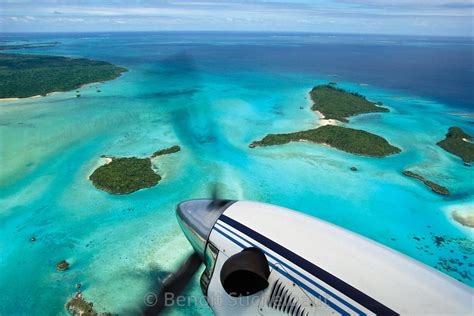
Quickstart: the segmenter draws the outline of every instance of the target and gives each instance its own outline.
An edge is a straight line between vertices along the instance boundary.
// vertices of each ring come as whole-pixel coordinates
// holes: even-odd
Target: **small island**
[[[269,134],[259,141],[255,141],[248,146],[251,148],[262,146],[269,146],[286,144],[290,142],[299,142],[306,141],[314,143],[327,145],[334,148],[353,154],[372,157],[383,157],[401,152],[399,148],[393,146],[386,140],[382,137],[362,130],[353,129],[340,126],[330,125],[326,125],[317,128],[305,131],[283,134]]]
[[[414,178],[420,181],[426,185],[427,187],[431,188],[432,191],[441,195],[448,195],[451,193],[450,192],[447,188],[433,182],[426,179],[422,176],[411,171],[406,170],[402,172],[405,176],[406,176]]]
[[[128,194],[146,188],[152,187],[158,184],[162,177],[152,169],[152,164],[151,159],[164,155],[178,152],[181,148],[178,146],[173,146],[169,148],[157,151],[149,157],[144,158],[130,157],[119,158],[102,156],[104,158],[109,159],[109,162],[99,167],[91,174],[89,178],[96,188],[107,192],[111,194]]]
[[[100,189],[112,194],[128,194],[144,188],[148,188],[156,185],[161,180],[161,176],[154,172],[151,165],[151,160],[148,158],[143,158],[132,157],[128,158],[111,158],[112,161],[96,169],[89,178],[93,183],[96,188]]]
[[[313,88],[310,93],[311,98],[313,102],[312,110],[320,112],[324,117],[324,119],[332,119],[344,122],[348,122],[347,118],[358,114],[374,112],[389,112],[388,108],[377,106],[381,103],[370,102],[362,95],[358,93],[352,93],[336,87],[331,84],[326,85],[320,85]]]
[[[470,163],[474,161],[474,143],[470,142],[474,140],[474,137],[468,134],[458,127],[450,127],[447,134],[445,139],[437,143],[438,146],[451,153],[459,157],[466,163]]]
[[[18,54],[0,54],[0,76],[2,79],[0,82],[0,99],[21,98],[43,95],[53,92],[60,92],[74,90],[86,84],[105,81],[115,79],[127,70],[104,61],[98,61],[82,58],[71,58],[56,56],[40,55]]]
[[[181,149],[181,147],[177,145],[170,147],[165,149],[159,150],[152,154],[151,157],[151,158],[155,158],[159,156],[175,153],[180,151]]]

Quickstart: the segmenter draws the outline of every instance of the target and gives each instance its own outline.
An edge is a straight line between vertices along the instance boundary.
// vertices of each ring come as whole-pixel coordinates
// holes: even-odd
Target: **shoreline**
[[[103,164],[108,164],[112,162],[113,161],[113,157],[105,156],[100,158],[106,163]]]
[[[38,95],[22,98],[12,97],[14,98],[0,98],[0,102],[13,101],[23,100],[28,99],[32,99],[44,97],[49,95],[50,94],[54,93],[56,92],[51,92],[44,96],[42,95]]]
[[[70,90],[64,91],[54,91],[50,92],[45,95],[37,95],[28,97],[24,97],[18,98],[19,97],[5,98],[0,98],[0,102],[13,101],[17,101],[33,99],[50,96],[54,94],[61,93],[66,93],[71,92],[77,89],[85,88],[86,86],[96,84],[101,84],[105,82],[103,81],[99,81],[95,82],[89,83],[84,84],[79,87]],[[120,76],[116,78],[110,80],[114,80],[120,77],[121,75]]]
[[[354,153],[335,147],[330,145],[326,143],[322,143],[314,142],[309,140],[301,139],[300,139],[296,141],[291,141],[287,144],[294,142],[292,143],[306,143],[324,146],[328,148],[354,155],[362,157],[375,158],[384,158],[389,156],[393,154],[382,156],[374,156],[356,153]],[[247,147],[251,148],[262,147],[268,147],[279,146],[277,145],[255,145],[251,144]]]
[[[345,149],[334,146],[325,142],[320,142],[314,141],[307,139],[301,138],[287,141],[289,142],[274,144],[267,144],[261,143],[264,138],[273,134],[269,134],[261,140],[252,142],[247,146],[252,149],[259,147],[268,147],[286,145],[292,143],[308,143],[317,145],[321,145],[329,148],[356,156],[372,158],[383,158],[400,153],[401,149],[392,145],[388,143],[389,145],[398,149],[398,151],[385,154],[381,155],[373,155],[361,153],[352,152]],[[343,128],[350,129],[339,125],[334,125],[339,128]],[[318,127],[314,129],[316,130],[323,127]],[[277,136],[281,134],[276,134]],[[287,133],[283,135],[288,135]],[[379,136],[374,134],[372,135]]]
[[[93,168],[90,169],[86,177],[88,181],[89,180],[90,180],[89,178],[96,169],[100,167],[108,164],[112,162],[113,158],[114,157],[102,155],[96,162]]]
[[[107,80],[103,81],[98,81],[87,83],[85,83],[78,87],[74,88],[70,90],[62,91],[61,90],[48,92],[47,94],[43,95],[37,95],[26,97],[16,97],[0,98],[0,102],[17,101],[26,100],[44,97],[47,97],[57,93],[66,93],[71,92],[78,89],[86,88],[90,85],[101,84],[118,79],[124,75],[125,73],[130,71],[128,68],[127,71],[122,72],[120,75],[112,79]]]
[[[333,119],[326,119],[325,117],[320,111],[316,110],[311,110],[319,116],[319,122],[320,122],[319,126],[334,125],[339,125],[337,120]]]
[[[311,93],[312,87],[311,87],[308,89],[310,92],[306,92],[307,96],[308,103],[309,109],[311,112],[316,113],[319,117],[319,125],[317,126],[334,125],[338,125],[338,121],[334,119],[326,119],[322,112],[321,112],[318,110],[313,110],[312,107],[314,104],[313,99],[312,101]]]

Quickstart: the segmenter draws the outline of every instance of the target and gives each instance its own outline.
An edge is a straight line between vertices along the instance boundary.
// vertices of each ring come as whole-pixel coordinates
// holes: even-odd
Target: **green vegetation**
[[[0,76],[2,79],[0,82],[0,98],[22,98],[40,95],[45,95],[52,92],[74,90],[85,84],[114,79],[121,75],[127,69],[102,61],[97,61],[81,58],[71,58],[55,56],[39,55],[13,54],[0,54]]]
[[[163,155],[179,152],[181,149],[181,147],[177,145],[170,147],[165,149],[159,150],[152,154],[151,157],[152,158],[154,158]]]
[[[111,158],[110,162],[97,168],[90,176],[89,178],[93,183],[96,188],[100,189],[112,194],[128,194],[144,188],[154,187],[161,180],[161,176],[152,169],[151,159],[164,155],[175,153],[180,151],[181,147],[177,145],[157,151],[149,157],[143,158],[132,157],[128,158],[122,158],[108,157],[102,154],[101,158]]]
[[[152,171],[150,158],[140,158],[132,157],[130,158],[113,158],[111,162],[96,169],[89,178],[93,183],[96,188],[103,190],[112,194],[128,194],[144,188],[148,188],[156,185],[161,180],[161,176]]]
[[[65,308],[71,315],[78,316],[108,316],[113,314],[111,314],[106,312],[102,312],[98,313],[99,312],[95,311],[93,307],[93,303],[85,301],[80,293],[77,293],[73,298],[66,303]]]
[[[406,176],[414,178],[422,182],[427,186],[431,188],[433,192],[443,195],[448,195],[450,194],[449,190],[445,187],[444,187],[426,179],[422,176],[413,172],[405,170],[405,171],[401,172]]]
[[[348,117],[363,113],[376,112],[389,112],[389,109],[382,107],[376,106],[376,103],[368,101],[364,96],[357,93],[351,93],[339,88],[337,88],[330,84],[326,85],[321,85],[313,88],[310,93],[311,98],[313,102],[312,110],[321,112],[324,115],[325,119],[333,119],[346,122]]]
[[[474,159],[474,144],[471,142],[474,138],[470,135],[464,132],[461,128],[457,127],[450,127],[447,134],[445,139],[437,143],[438,146],[451,153],[458,156],[462,159],[467,163],[471,163]]]
[[[45,42],[41,43],[37,43],[19,44],[6,44],[0,45],[0,51],[3,50],[14,50],[32,48],[40,48],[51,47],[55,46],[60,43],[58,42]]]
[[[331,125],[326,125],[315,129],[287,134],[270,134],[264,137],[262,140],[253,142],[249,147],[278,145],[285,144],[294,141],[308,141],[320,144],[325,144],[340,150],[353,154],[374,157],[384,157],[393,154],[400,153],[400,149],[391,145],[383,138],[377,135],[361,130],[354,129]]]

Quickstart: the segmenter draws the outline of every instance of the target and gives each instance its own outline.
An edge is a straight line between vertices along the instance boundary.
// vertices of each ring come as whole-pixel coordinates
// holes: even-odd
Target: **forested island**
[[[298,132],[283,134],[269,134],[259,141],[255,141],[248,146],[250,147],[280,145],[295,142],[308,141],[314,143],[327,145],[334,148],[353,154],[372,157],[383,157],[394,154],[399,153],[400,149],[392,145],[385,139],[377,135],[361,130],[332,125],[326,125],[317,128]]]
[[[160,156],[177,152],[180,150],[180,146],[172,146],[172,147],[158,151],[149,157],[144,158],[130,157],[124,157],[120,158],[112,157],[104,157],[111,160],[106,164],[99,167],[91,174],[89,178],[96,188],[112,194],[128,194],[144,188],[152,187],[159,183],[162,177],[152,169],[152,164],[151,159]]]
[[[291,142],[299,142],[306,141],[314,143],[326,145],[352,154],[373,157],[383,157],[401,152],[400,149],[392,145],[382,137],[363,130],[354,129],[336,125],[325,125],[314,129],[290,133],[280,134],[269,134],[261,140],[252,142],[249,146],[251,148],[262,146],[282,145]],[[378,106],[374,103],[369,101],[363,96],[357,93],[350,93],[334,86],[336,83],[333,82],[326,85],[320,85],[315,87],[310,91],[310,95],[313,102],[312,110],[320,112],[326,119],[335,119],[343,122],[347,122],[347,117],[363,113],[374,112],[389,112],[387,108]]]
[[[181,150],[181,147],[177,145],[170,147],[165,149],[159,150],[155,152],[151,155],[151,158],[155,158],[159,156],[175,153]]]
[[[0,82],[0,99],[7,98],[23,98],[41,95],[45,95],[52,92],[67,91],[73,90],[78,88],[85,84],[115,79],[127,70],[104,61],[98,61],[82,58],[72,58],[56,56],[20,54],[0,54],[0,76],[2,79]]]
[[[16,44],[4,44],[0,45],[0,51],[3,50],[16,50],[21,49],[36,48],[40,48],[53,47],[61,43],[57,42],[41,42],[40,43],[36,43]]]
[[[339,88],[337,88],[330,84],[325,85],[320,85],[313,88],[310,92],[310,96],[313,103],[312,110],[320,112],[324,117],[326,119],[334,119],[343,122],[347,122],[348,117],[364,113],[377,112],[389,112],[389,109],[384,107],[378,106],[379,103],[370,102],[362,95],[358,93],[351,93]]]
[[[414,178],[420,181],[430,188],[434,192],[443,195],[448,195],[451,193],[450,192],[447,188],[426,179],[422,176],[411,171],[406,170],[402,172],[406,176]]]
[[[445,139],[437,143],[438,146],[451,153],[461,158],[464,162],[469,163],[474,162],[474,144],[471,142],[474,138],[470,135],[465,132],[459,127],[450,127],[447,134]]]

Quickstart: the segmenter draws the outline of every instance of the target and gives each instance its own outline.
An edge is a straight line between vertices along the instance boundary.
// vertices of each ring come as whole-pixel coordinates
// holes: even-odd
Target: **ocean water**
[[[221,197],[269,202],[310,214],[371,238],[473,286],[473,231],[453,221],[451,215],[454,210],[474,211],[474,170],[434,144],[445,136],[449,126],[458,126],[474,135],[474,47],[472,39],[315,34],[205,33],[76,33],[72,34],[2,34],[3,40],[60,41],[60,45],[48,48],[19,50],[14,53],[51,54],[105,60],[126,67],[129,71],[116,80],[81,87],[81,98],[75,98],[75,92],[55,93],[46,97],[0,102],[0,276],[0,314],[66,314],[63,306],[75,292],[75,283],[81,283],[84,297],[100,311],[124,314],[138,313],[147,294],[192,251],[175,221],[174,208],[179,201],[210,196],[212,189],[217,183]],[[340,87],[366,95],[371,100],[383,102],[392,112],[362,115],[352,118],[348,126],[377,133],[402,149],[402,153],[382,159],[355,156],[322,146],[305,143],[250,149],[248,144],[270,133],[304,130],[320,125],[318,116],[310,110],[309,91],[315,84],[337,81]],[[147,156],[155,151],[176,144],[182,147],[182,152],[157,159],[155,165],[164,179],[156,186],[127,195],[114,196],[96,189],[87,178],[102,162],[100,155],[129,156]],[[407,167],[452,190],[450,197],[437,196],[422,184],[401,174]],[[207,306],[198,303],[167,311],[171,314],[212,314]],[[201,297],[197,276],[186,291],[186,295]],[[68,272],[56,272],[55,264],[64,259],[72,264]],[[349,171],[355,165],[359,172]]]

